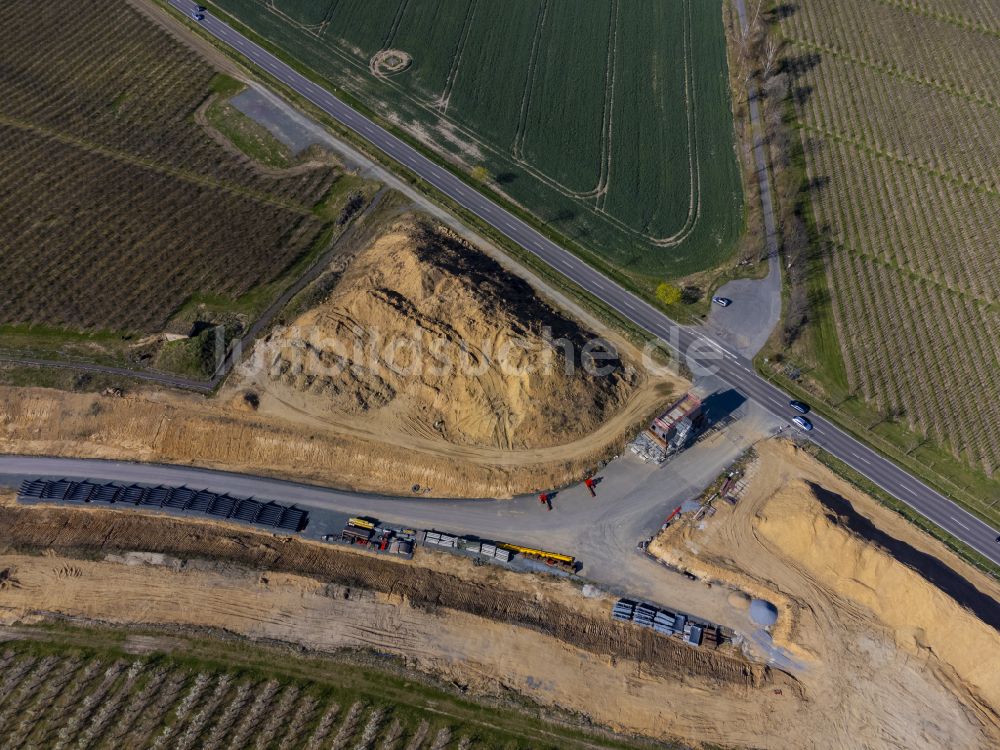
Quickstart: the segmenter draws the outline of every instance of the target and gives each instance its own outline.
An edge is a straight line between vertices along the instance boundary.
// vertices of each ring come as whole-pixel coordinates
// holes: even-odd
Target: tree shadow
[[[767,23],[772,24],[777,23],[794,15],[798,10],[798,6],[792,3],[785,2],[778,4],[765,13],[764,18]]]
[[[812,482],[808,482],[809,487],[824,506],[839,517],[840,522],[855,534],[883,549],[895,559],[918,573],[924,580],[940,589],[952,598],[961,606],[972,611],[978,618],[1000,632],[1000,603],[978,589],[973,584],[942,561],[931,555],[921,551],[879,529],[866,517],[858,513],[847,499],[840,495]]]

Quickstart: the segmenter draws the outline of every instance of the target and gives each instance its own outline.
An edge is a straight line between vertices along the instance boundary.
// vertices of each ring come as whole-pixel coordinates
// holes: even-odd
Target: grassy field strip
[[[525,161],[523,147],[528,109],[530,105],[532,92],[536,84],[538,68],[539,49],[543,30],[546,26],[550,4],[550,0],[543,0],[540,7],[532,42],[528,66],[528,71],[523,92],[514,140],[511,147],[511,156],[519,162]]]
[[[712,265],[733,247],[742,212],[736,163],[718,155],[733,152],[727,78],[717,74],[726,54],[717,11],[689,1],[659,6],[604,0],[582,7],[564,0],[527,0],[488,14],[472,0],[438,0],[417,14],[415,3],[375,3],[360,17],[357,2],[298,1],[218,0],[217,5],[229,16],[320,75],[376,116],[465,168],[484,167],[498,188],[524,207],[534,207],[539,219],[625,271],[642,274],[675,274]],[[391,46],[412,55],[412,66],[392,76],[371,76],[368,58],[391,42]]]
[[[614,88],[614,51],[617,32],[619,3],[613,0],[609,7],[602,3],[581,6],[574,0],[549,0],[544,6],[550,22],[543,28],[534,70],[529,69],[525,84],[533,89],[521,95],[530,102],[524,130],[520,135],[523,159],[553,179],[573,196],[595,196],[606,177],[606,146],[608,138],[608,103]],[[581,47],[596,51],[575,65],[568,64],[574,57],[574,50]],[[567,150],[576,156],[570,160],[563,158]]]

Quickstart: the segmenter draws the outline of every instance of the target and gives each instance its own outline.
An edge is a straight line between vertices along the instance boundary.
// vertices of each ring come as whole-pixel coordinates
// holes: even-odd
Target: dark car
[[[712,302],[721,306],[726,307],[732,304],[732,300],[728,298],[719,296],[715,296],[712,298]]]
[[[796,411],[802,414],[807,414],[810,410],[809,405],[801,401],[796,400],[792,400],[789,402],[789,406]]]
[[[196,11],[191,14],[193,19],[200,22],[205,20],[205,14],[201,12]]]
[[[802,416],[796,416],[792,418],[793,422],[802,429],[806,431],[811,431],[813,427],[812,423],[806,418]]]

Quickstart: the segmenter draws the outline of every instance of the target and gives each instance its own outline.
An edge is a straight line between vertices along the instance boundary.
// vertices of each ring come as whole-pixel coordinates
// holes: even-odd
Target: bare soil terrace
[[[6,546],[0,564],[14,584],[0,589],[0,613],[5,624],[34,622],[53,612],[76,621],[173,626],[189,631],[220,630],[261,640],[287,642],[323,651],[362,647],[401,656],[412,666],[442,676],[478,693],[499,694],[512,689],[539,703],[577,712],[602,725],[664,738],[687,733],[691,722],[708,725],[725,704],[771,700],[775,685],[794,696],[796,685],[788,676],[748,662],[736,653],[693,648],[643,629],[611,622],[607,598],[587,599],[571,583],[475,567],[432,553],[421,554],[415,564],[387,561],[368,555],[209,524],[115,513],[6,505],[0,508],[0,527]],[[686,723],[669,718],[683,704],[690,708]],[[736,709],[747,720],[753,711]]]
[[[795,671],[807,702],[785,732],[786,747],[994,748],[1000,737],[1000,684],[991,666],[1000,652],[1000,587],[938,543],[839,478],[806,454],[783,442],[760,443],[759,462],[746,493],[735,508],[721,502],[715,515],[702,524],[678,523],[655,539],[649,550],[671,564],[776,604],[780,616],[770,635],[803,669]]]

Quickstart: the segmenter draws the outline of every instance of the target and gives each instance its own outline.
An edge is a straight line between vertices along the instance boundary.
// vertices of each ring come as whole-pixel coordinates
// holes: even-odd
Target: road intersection
[[[757,404],[782,419],[789,417],[788,395],[753,372],[752,361],[736,353],[703,330],[681,326],[461,180],[454,175],[216,17],[208,13],[200,25],[209,34],[241,55],[246,61],[277,80],[416,175],[615,310],[619,314],[660,339],[682,356],[696,374],[711,372]],[[814,428],[808,438],[943,529],[995,563],[1000,564],[1000,549],[996,530],[819,415],[811,415]],[[196,5],[186,0],[169,0],[171,5],[189,16]]]

